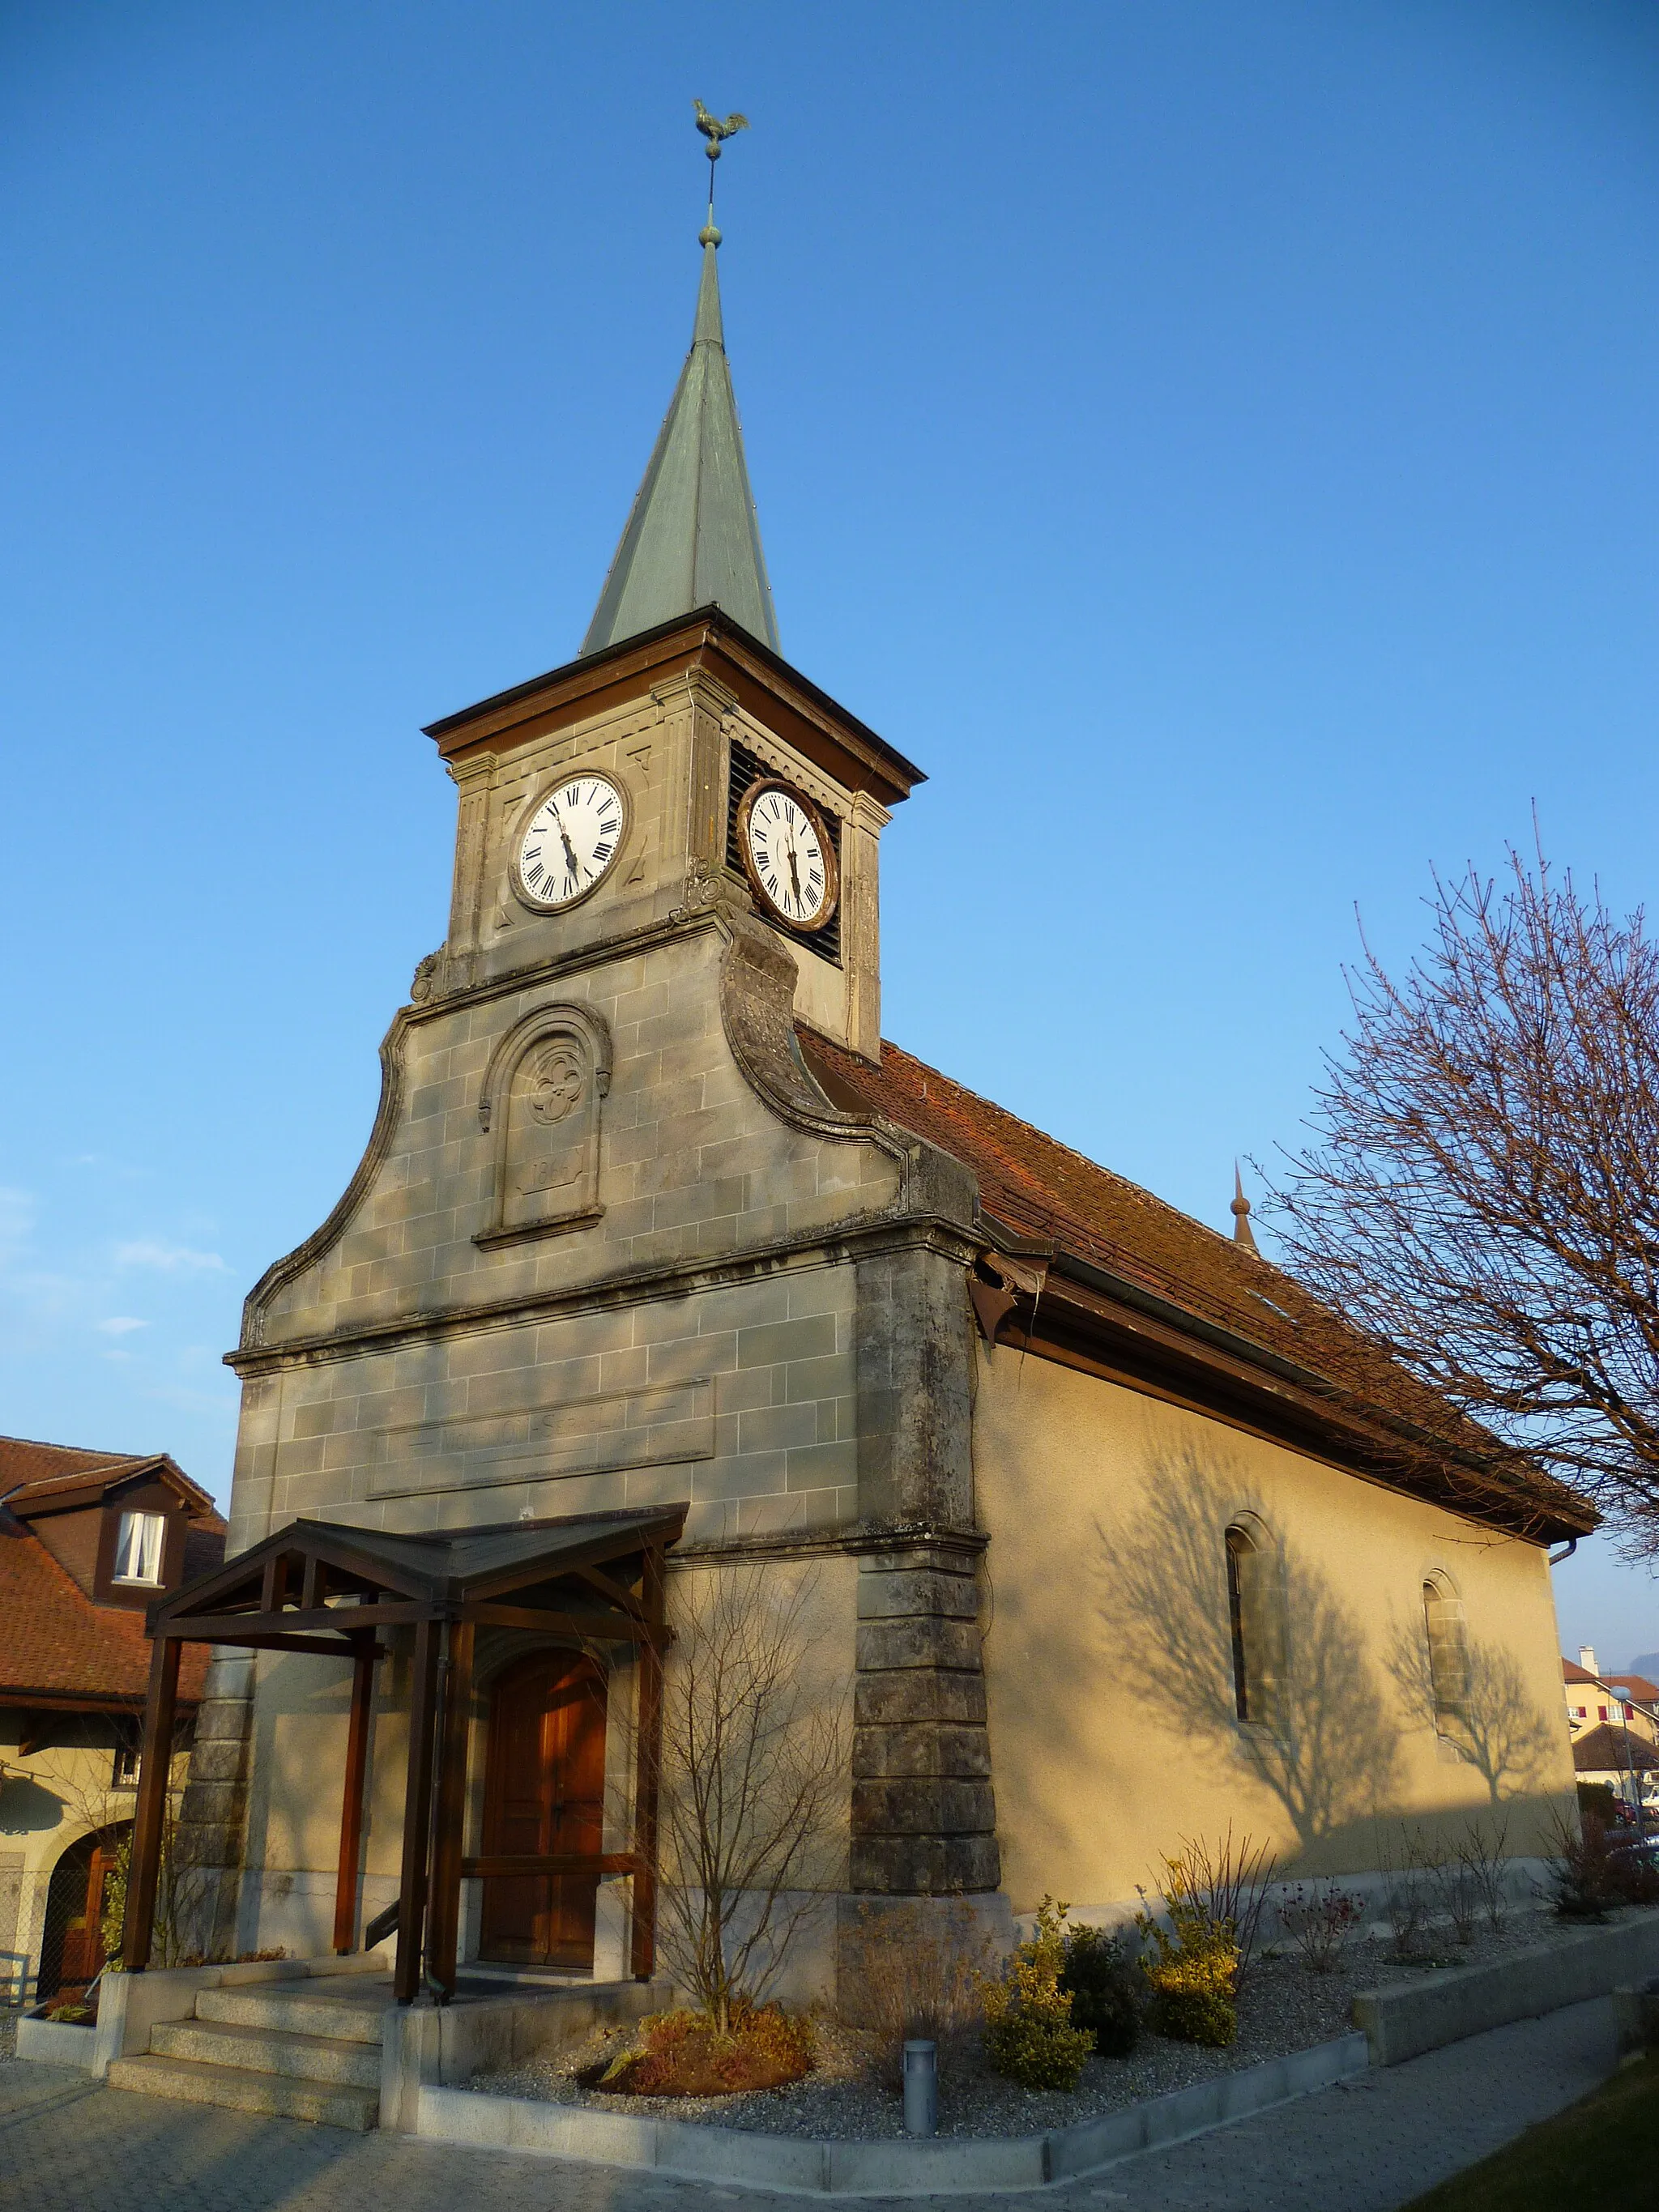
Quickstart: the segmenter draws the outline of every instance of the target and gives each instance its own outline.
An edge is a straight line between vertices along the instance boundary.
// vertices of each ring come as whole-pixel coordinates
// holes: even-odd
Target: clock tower
[[[683,1507],[684,1534],[668,1558],[669,1620],[678,1577],[761,1562],[814,1589],[801,1673],[848,1723],[841,1901],[977,1895],[1004,1920],[988,1747],[970,1435],[974,1358],[966,1277],[982,1248],[972,1173],[848,1091],[845,1070],[879,1067],[878,855],[881,831],[921,772],[782,657],[727,362],[711,218],[690,350],[580,651],[572,661],[429,726],[459,799],[449,926],[382,1042],[383,1097],[363,1160],[330,1218],[255,1285],[232,1363],[245,1384],[229,1538],[234,1553],[301,1520],[415,1535]],[[300,1802],[307,1764],[330,1765],[314,1708],[284,1709],[287,1674],[261,1661],[256,1706],[273,1711],[252,1784],[250,1832],[276,1833],[270,1807]],[[270,1844],[244,1881],[238,1948],[315,1948],[299,1873],[277,1894]],[[364,1862],[363,1919],[396,1893],[393,1822]],[[594,1922],[596,1974],[623,1956],[622,1877]],[[835,1879],[807,1986],[834,1979]],[[625,1652],[606,1678],[617,1729],[633,1695]],[[486,1957],[489,1911],[473,1901],[461,1954]],[[489,1768],[491,1719],[480,1687],[472,1757]],[[326,1864],[325,1846],[294,1832],[294,1868]]]

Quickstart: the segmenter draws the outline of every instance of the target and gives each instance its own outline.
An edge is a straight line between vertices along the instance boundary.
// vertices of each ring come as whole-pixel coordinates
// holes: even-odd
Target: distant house
[[[166,1455],[107,1454],[0,1437],[0,1988],[13,1996],[83,1987],[104,1962],[100,1922],[104,1888],[132,1817],[138,1773],[139,1728],[150,1664],[143,1610],[150,1601],[222,1559],[225,1527],[208,1496]],[[180,1784],[209,1654],[203,1649],[185,1659],[175,1770]]]
[[[1597,1672],[1594,1647],[1580,1646],[1578,1663],[1563,1658],[1562,1669],[1569,1732],[1575,1741],[1586,1731],[1605,1724],[1628,1727],[1638,1739],[1649,1745],[1659,1745],[1659,1685],[1640,1674],[1606,1674]]]
[[[1659,1748],[1630,1728],[1600,1723],[1577,1737],[1571,1747],[1577,1782],[1608,1786],[1621,1806],[1632,1815],[1638,1808],[1650,1821],[1659,1818]]]

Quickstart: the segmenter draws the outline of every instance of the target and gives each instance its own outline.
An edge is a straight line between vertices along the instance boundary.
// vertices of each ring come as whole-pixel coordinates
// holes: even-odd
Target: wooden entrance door
[[[106,1887],[115,1867],[121,1832],[110,1831],[82,1838],[64,1853],[54,1870],[49,1889],[48,1920],[61,1913],[61,1937],[54,1973],[43,1956],[44,1978],[54,1980],[53,1994],[82,1990],[93,1980],[105,1963],[102,1923]]]
[[[499,1677],[492,1691],[487,1747],[483,1856],[597,1854],[602,1850],[605,1727],[605,1679],[592,1660],[569,1652],[540,1652],[515,1663]],[[484,1876],[480,1955],[498,1962],[591,1969],[599,1875],[592,1875]]]

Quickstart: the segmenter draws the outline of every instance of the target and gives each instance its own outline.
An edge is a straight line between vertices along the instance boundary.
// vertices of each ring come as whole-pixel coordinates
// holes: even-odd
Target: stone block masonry
[[[962,1539],[922,1538],[862,1559],[859,1576],[850,1876],[852,1889],[882,1895],[937,1896],[996,1890],[1000,1879],[978,1624],[978,1547]]]

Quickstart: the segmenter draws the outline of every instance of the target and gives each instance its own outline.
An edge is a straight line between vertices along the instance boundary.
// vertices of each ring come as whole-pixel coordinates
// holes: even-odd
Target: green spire
[[[703,262],[692,344],[583,644],[584,657],[712,602],[775,650],[780,643],[723,337],[716,255],[721,234],[713,227],[712,218],[702,234]]]

